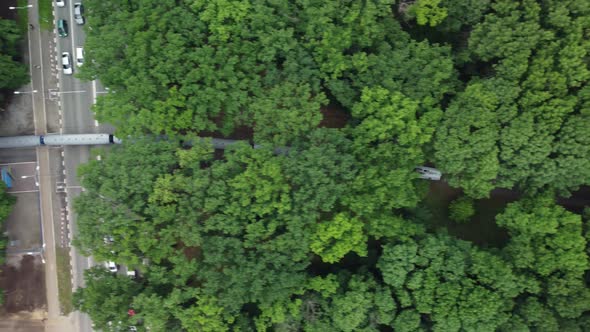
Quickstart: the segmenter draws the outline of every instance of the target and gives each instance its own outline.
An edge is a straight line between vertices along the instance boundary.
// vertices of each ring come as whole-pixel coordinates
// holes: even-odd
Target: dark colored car
[[[63,19],[59,19],[57,23],[58,35],[61,37],[67,37],[68,35],[68,28],[67,21]]]

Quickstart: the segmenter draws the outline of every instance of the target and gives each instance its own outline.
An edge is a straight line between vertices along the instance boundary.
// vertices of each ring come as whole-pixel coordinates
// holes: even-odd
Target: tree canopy
[[[471,58],[481,69],[473,74],[465,89],[449,107],[435,143],[437,163],[448,175],[451,184],[465,188],[468,194],[477,198],[487,196],[493,187],[516,188],[529,192],[551,189],[567,194],[590,181],[588,170],[588,153],[589,131],[573,128],[588,128],[588,114],[585,94],[590,73],[586,59],[589,46],[585,33],[589,26],[590,6],[576,1],[528,1],[496,1],[482,22],[475,25],[468,41]]]
[[[90,313],[98,327],[109,330],[108,321],[172,330],[208,331],[241,329],[268,330],[302,329],[306,330],[377,331],[386,326],[402,330],[456,331],[478,329],[487,331],[506,330],[524,326],[540,326],[539,317],[547,316],[555,331],[568,326],[585,326],[581,319],[589,309],[590,295],[584,277],[588,267],[587,245],[581,217],[555,205],[550,196],[527,198],[509,205],[497,218],[498,225],[507,229],[512,239],[500,250],[487,250],[445,234],[433,234],[420,225],[420,220],[399,216],[400,210],[382,209],[367,215],[355,214],[348,189],[355,182],[357,160],[348,140],[336,129],[319,129],[312,132],[307,143],[294,146],[287,154],[276,155],[271,148],[255,149],[245,144],[238,144],[225,151],[223,159],[214,158],[212,147],[205,140],[187,147],[174,140],[130,142],[114,148],[99,161],[93,161],[82,169],[82,183],[87,189],[75,203],[80,215],[78,245],[89,250],[99,259],[112,260],[140,269],[140,279],[132,281],[97,267],[85,277],[92,282],[76,294],[77,308]],[[102,297],[109,292],[104,287],[124,288],[115,292],[127,295],[109,302]],[[134,166],[138,171],[123,170],[138,153],[148,156]],[[137,314],[131,319],[124,317],[123,308],[132,305]],[[370,242],[378,239],[381,244],[376,247]]]
[[[581,216],[569,212],[555,204],[550,197],[540,197],[533,199],[528,199],[509,205],[503,213],[497,216],[498,225],[507,228],[511,236],[510,242],[504,249],[504,253],[516,270],[525,275],[534,286],[528,290],[528,296],[525,303],[521,303],[520,314],[529,325],[538,326],[549,323],[555,326],[562,325],[569,319],[577,318],[590,309],[590,291],[586,284],[585,275],[590,266],[587,249],[588,245],[584,233]]]
[[[27,67],[22,63],[20,61],[20,42],[23,38],[22,34],[14,20],[0,19],[0,89],[17,89],[29,81],[29,76]]]
[[[128,2],[87,0],[87,61],[80,76],[100,80],[111,89],[93,107],[99,120],[114,124],[125,143],[100,151],[102,159],[89,162],[78,170],[85,190],[73,204],[79,216],[75,243],[85,254],[138,269],[139,276],[132,280],[95,268],[86,274],[87,286],[76,293],[76,308],[89,313],[98,329],[115,331],[128,325],[152,331],[583,331],[590,329],[588,220],[556,204],[556,200],[590,184],[590,70],[588,66],[590,7],[585,1],[526,0],[298,1],[209,1],[133,0]],[[432,166],[443,172],[443,183],[433,184],[421,178],[415,167]],[[205,136],[246,138],[222,151],[215,151]],[[498,243],[470,241],[468,235],[492,230],[506,236]],[[114,299],[104,298],[115,291],[122,295]],[[136,312],[132,318],[125,313],[131,307]]]

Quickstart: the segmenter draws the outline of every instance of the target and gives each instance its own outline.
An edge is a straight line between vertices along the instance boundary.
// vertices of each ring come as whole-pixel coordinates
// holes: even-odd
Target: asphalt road
[[[59,19],[67,19],[69,36],[62,38],[57,36],[56,31],[45,31],[40,28],[38,12],[38,0],[28,0],[33,9],[28,10],[28,18],[33,27],[28,32],[28,53],[25,57],[29,63],[31,83],[27,90],[32,102],[34,129],[36,135],[45,135],[58,133],[71,134],[105,132],[112,133],[113,128],[107,125],[98,126],[90,109],[95,101],[97,96],[106,92],[99,82],[83,82],[77,79],[75,74],[80,69],[76,66],[75,55],[75,48],[83,46],[85,37],[83,26],[76,24],[73,16],[74,2],[67,0],[64,8],[54,7],[55,23]],[[62,149],[49,147],[39,147],[35,149],[13,149],[0,151],[0,156],[4,161],[17,162],[37,160],[40,170],[39,186],[41,210],[42,230],[45,240],[46,283],[48,320],[45,326],[46,331],[54,331],[67,332],[71,331],[92,332],[92,323],[87,315],[76,312],[69,317],[61,316],[58,299],[55,248],[60,235],[54,230],[59,229],[61,212],[57,189],[64,181],[67,195],[68,220],[71,234],[76,232],[76,218],[72,208],[72,202],[82,191],[76,173],[79,165],[89,161],[91,146],[67,146]],[[95,264],[92,259],[80,256],[72,246],[72,255],[73,289],[83,286],[83,271]],[[70,52],[74,75],[64,75],[61,64],[61,52]]]
[[[37,160],[36,153],[36,148],[23,148],[19,149],[0,149],[0,160],[4,162],[11,163],[26,162],[35,161]]]
[[[95,132],[96,128],[93,116],[89,110],[93,102],[93,84],[90,82],[83,82],[75,78],[75,74],[80,69],[75,64],[75,48],[83,46],[85,35],[81,25],[76,24],[74,20],[73,13],[74,2],[68,0],[64,8],[55,7],[56,19],[65,19],[68,23],[69,36],[65,37],[57,37],[57,53],[60,62],[62,52],[68,52],[73,62],[74,75],[64,75],[60,69],[59,90],[63,119],[63,124],[62,129],[64,133],[78,134],[79,133],[91,133]]]
[[[82,25],[75,24],[74,17],[74,1],[66,1],[66,6],[62,8],[54,7],[56,19],[67,19],[69,33],[68,37],[57,37],[57,56],[60,61],[62,52],[68,52],[72,60],[74,75],[65,75],[61,69],[59,75],[59,92],[62,120],[60,132],[66,134],[93,133],[97,132],[97,124],[90,109],[95,99],[97,84],[90,82],[83,82],[77,79],[75,74],[80,69],[76,64],[76,47],[83,47],[85,36]],[[90,155],[90,146],[65,146],[64,151],[64,163],[66,190],[68,199],[67,206],[70,228],[73,235],[76,231],[76,217],[72,207],[73,200],[80,194],[81,190],[76,173],[77,168],[80,164],[88,162]],[[78,254],[75,248],[71,246],[72,260],[72,267],[74,288],[83,286],[83,271],[93,265],[93,261]],[[77,313],[77,324],[78,331],[87,332],[92,331],[92,322],[86,314]]]
[[[95,101],[98,94],[105,92],[99,82],[83,82],[75,77],[80,68],[76,64],[76,48],[84,46],[85,34],[82,25],[76,24],[74,18],[74,1],[66,1],[66,6],[62,8],[54,7],[56,19],[67,19],[69,33],[68,37],[57,37],[56,52],[58,59],[58,64],[60,64],[62,52],[69,52],[73,65],[74,75],[65,75],[61,69],[59,73],[58,92],[59,96],[62,122],[60,132],[66,134],[93,133],[98,132],[99,128],[90,109]],[[76,234],[76,217],[72,207],[73,200],[80,194],[81,190],[76,171],[80,164],[88,162],[91,156],[89,146],[65,146],[64,151],[64,163],[66,190],[68,199],[67,206],[71,233]],[[76,248],[72,247],[72,267],[74,288],[84,286],[83,272],[94,264],[93,259],[78,255]],[[86,332],[92,331],[92,323],[87,315],[78,313],[76,325],[79,331]]]

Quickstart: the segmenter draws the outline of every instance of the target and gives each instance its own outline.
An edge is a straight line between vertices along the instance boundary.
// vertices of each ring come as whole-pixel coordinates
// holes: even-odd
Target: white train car
[[[34,136],[24,136],[4,137],[0,137],[0,148],[10,148],[31,147],[35,147],[41,145],[40,136]]]
[[[110,134],[66,134],[64,135],[54,134],[49,135],[33,136],[24,136],[0,137],[0,148],[12,148],[33,147],[47,145],[53,146],[58,145],[95,145],[116,144],[120,144],[122,141]]]
[[[108,134],[65,134],[63,135],[48,135],[42,136],[43,140],[42,144],[45,145],[96,145],[113,144],[114,140],[113,136]]]

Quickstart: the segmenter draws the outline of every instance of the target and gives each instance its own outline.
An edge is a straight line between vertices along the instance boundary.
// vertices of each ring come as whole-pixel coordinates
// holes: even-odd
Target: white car
[[[73,72],[73,71],[70,54],[67,52],[63,52],[62,55],[62,65],[63,73],[67,75],[71,75]]]
[[[118,268],[115,262],[109,261],[107,262],[105,262],[105,267],[111,272],[116,273],[118,270]]]
[[[55,3],[57,7],[65,7],[65,0],[56,0]]]
[[[435,180],[437,181],[441,179],[442,175],[442,173],[437,169],[431,167],[421,166],[417,166],[416,168],[415,166],[415,171],[420,174],[420,178],[430,180]]]
[[[85,22],[83,15],[83,8],[82,4],[78,2],[79,3],[75,3],[74,8],[74,18],[75,22],[79,25],[83,25]]]
[[[75,51],[76,59],[76,65],[78,66],[82,66],[84,61],[84,51],[83,47],[76,47],[76,53]]]
[[[128,269],[127,272],[127,276],[131,278],[135,278],[137,276],[136,271],[132,269]]]

